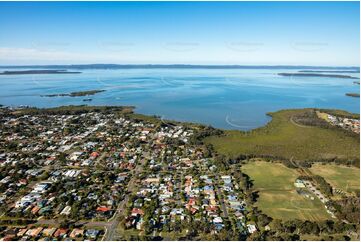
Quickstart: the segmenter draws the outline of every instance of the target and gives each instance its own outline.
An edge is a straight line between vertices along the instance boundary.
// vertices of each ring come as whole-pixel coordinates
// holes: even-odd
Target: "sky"
[[[360,52],[360,9],[359,2],[0,2],[0,65],[113,63],[122,64],[212,64],[267,65],[310,65],[333,66],[359,66]]]

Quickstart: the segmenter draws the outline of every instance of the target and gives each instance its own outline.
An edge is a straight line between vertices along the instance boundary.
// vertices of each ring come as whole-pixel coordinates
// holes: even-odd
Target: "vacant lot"
[[[317,220],[331,219],[323,205],[319,200],[315,199],[313,201],[300,195],[298,195],[293,184],[295,180],[299,175],[296,170],[290,169],[279,163],[259,162],[251,162],[241,167],[242,171],[250,176],[254,183],[254,187],[258,190],[260,196],[257,203],[258,207],[266,214],[274,218],[282,219],[284,220],[297,219],[319,221]]]
[[[240,155],[259,155],[279,157],[291,159],[303,160],[327,159],[336,157],[346,159],[359,160],[359,137],[348,135],[341,130],[335,129],[330,129],[313,126],[306,126],[295,123],[291,117],[301,114],[308,109],[299,109],[297,110],[284,110],[269,114],[272,116],[272,121],[265,126],[248,132],[234,131],[225,131],[226,134],[222,137],[214,136],[206,138],[204,142],[212,144],[219,153],[232,157]]]
[[[313,173],[321,176],[325,178],[326,180],[333,188],[340,189],[346,192],[352,192],[360,189],[360,172],[359,168],[342,166],[331,164],[324,165],[320,164],[314,164],[310,169]]]

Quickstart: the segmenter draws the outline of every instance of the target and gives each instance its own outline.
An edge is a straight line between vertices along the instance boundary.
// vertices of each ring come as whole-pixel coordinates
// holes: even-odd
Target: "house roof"
[[[97,208],[96,211],[99,212],[106,212],[111,210],[111,209],[105,206],[101,206]]]
[[[74,238],[75,237],[79,235],[83,235],[84,231],[83,229],[79,229],[75,228],[76,229],[73,229],[70,235],[70,237]]]
[[[68,229],[59,228],[59,230],[58,228],[54,234],[55,237],[61,236],[67,233]]]
[[[144,215],[144,211],[141,209],[137,208],[133,208],[132,210],[132,214],[135,214]]]
[[[207,206],[206,209],[208,211],[217,211],[218,209],[218,207],[216,206]]]

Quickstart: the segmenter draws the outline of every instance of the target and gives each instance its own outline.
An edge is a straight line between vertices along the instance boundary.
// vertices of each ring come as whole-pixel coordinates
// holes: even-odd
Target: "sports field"
[[[316,163],[310,169],[313,174],[319,175],[325,178],[328,183],[335,189],[340,189],[346,192],[351,192],[355,191],[360,190],[360,172],[359,168],[343,166],[331,164],[324,165]]]
[[[299,175],[297,171],[286,167],[279,163],[274,163],[259,161],[257,162],[250,162],[242,167],[242,171],[250,176],[253,181],[255,189],[259,190],[259,197],[256,205],[266,214],[274,218],[286,220],[297,219],[317,221],[327,219],[331,219],[324,206],[318,199],[312,200],[297,194],[296,190],[293,184],[295,180]]]

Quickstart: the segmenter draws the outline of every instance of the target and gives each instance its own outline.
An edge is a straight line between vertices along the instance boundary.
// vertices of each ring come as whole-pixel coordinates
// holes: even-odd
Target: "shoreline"
[[[309,110],[325,110],[333,112],[340,112],[358,116],[360,119],[360,113],[355,113],[344,110],[332,108],[322,108],[308,107],[300,108],[282,109],[265,113],[265,116],[270,117],[269,121],[263,125],[249,130],[235,129],[230,129],[218,128],[208,124],[199,123],[195,122],[187,121],[181,121],[170,119],[164,119],[160,116],[155,114],[145,114],[136,112],[137,107],[132,105],[131,106],[117,105],[89,105],[85,104],[81,105],[65,105],[53,107],[45,108],[41,108],[33,106],[22,105],[14,107],[0,104],[0,108],[7,108],[17,110],[28,110],[32,112],[44,111],[55,112],[59,110],[64,109],[70,108],[75,109],[72,111],[79,111],[83,109],[87,109],[96,111],[103,109],[130,110],[128,112],[141,118],[156,119],[161,122],[166,122],[190,125],[203,126],[205,127],[208,126],[221,131],[228,132],[235,132],[250,133],[264,128],[272,122],[274,113],[286,111]]]

